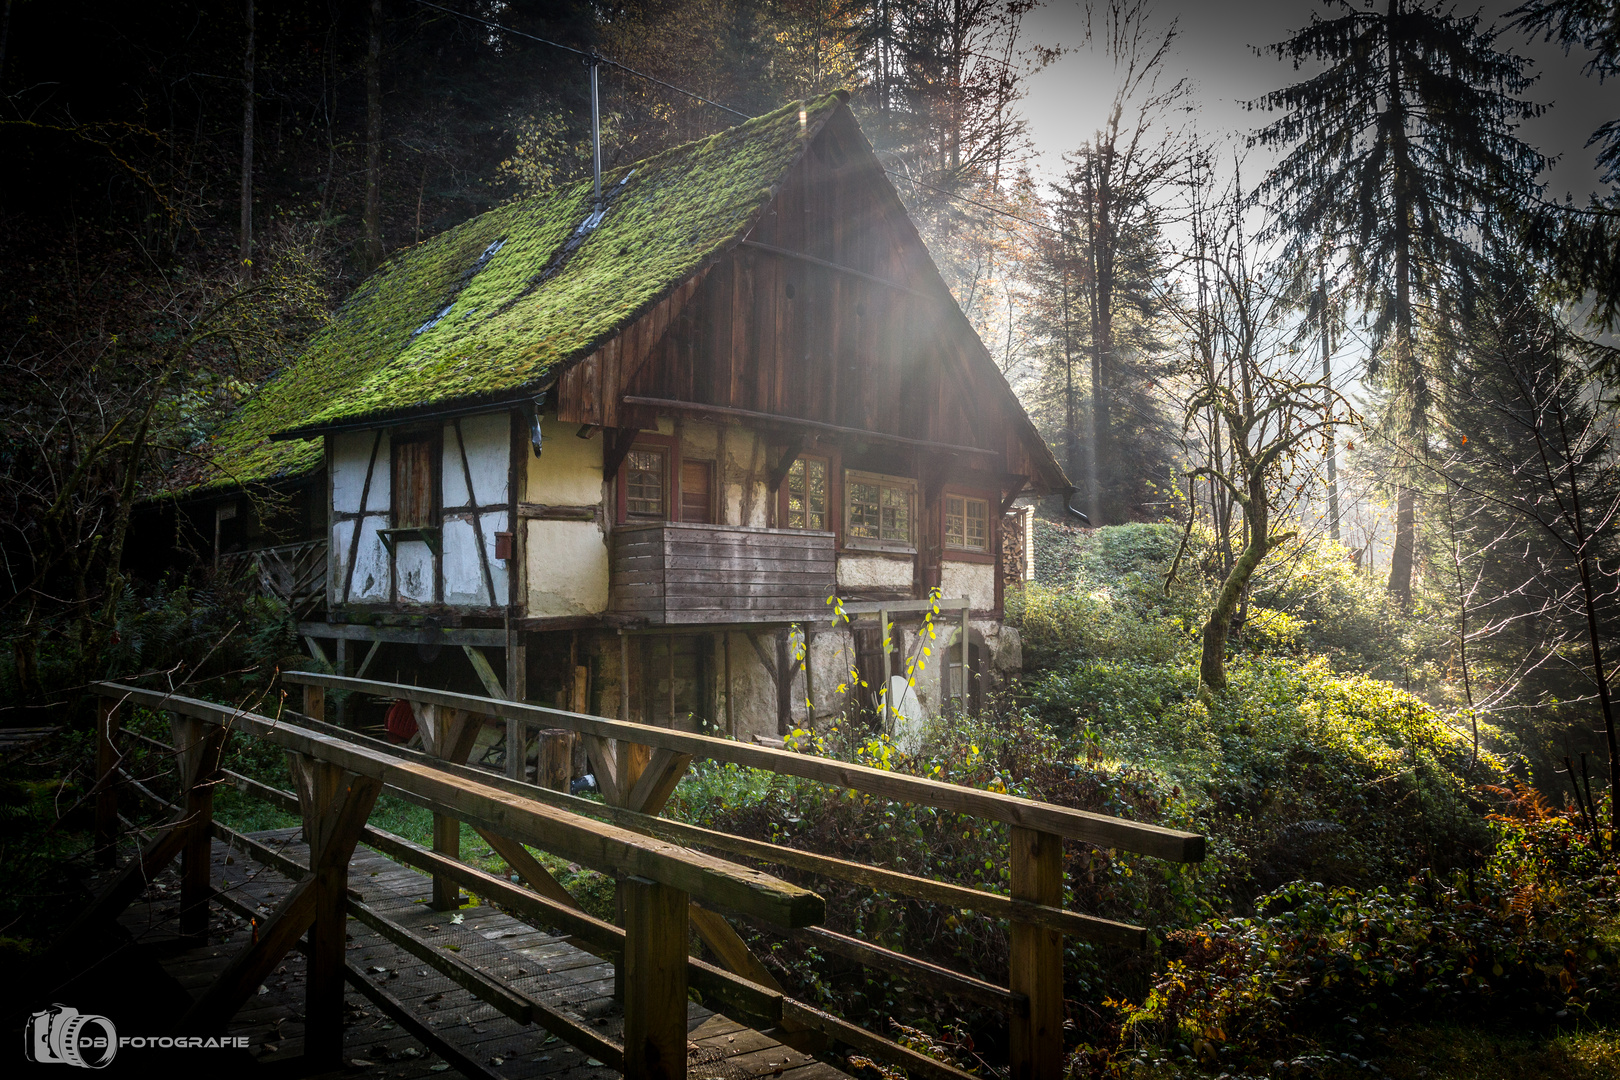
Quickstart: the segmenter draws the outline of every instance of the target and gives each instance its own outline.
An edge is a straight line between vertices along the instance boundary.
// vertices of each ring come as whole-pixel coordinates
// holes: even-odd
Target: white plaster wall
[[[363,522],[349,597],[349,602],[387,602],[390,598],[389,554],[377,532],[388,523],[385,515],[368,515]],[[352,532],[345,530],[343,540],[346,551]],[[341,596],[341,577],[337,596]]]
[[[992,564],[981,564],[951,561],[947,559],[941,563],[941,597],[956,598],[965,595],[971,597],[973,608],[981,610],[995,608],[995,581],[998,568]]]
[[[510,470],[510,421],[506,413],[462,417],[459,422],[466,456],[466,472],[457,445],[455,424],[445,424],[443,433],[444,458],[442,468],[443,505],[446,509],[466,506],[473,502],[483,506],[505,503],[508,499],[508,477]],[[466,479],[467,470],[471,473],[474,499],[469,500]]]
[[[536,521],[528,521],[527,548],[528,570],[527,614],[533,617],[595,614],[607,610],[609,595],[609,568],[607,544],[600,525],[591,521]]]
[[[841,590],[882,588],[908,590],[913,586],[913,556],[889,556],[841,553],[837,559],[837,584]]]
[[[531,451],[526,451],[526,485],[524,501],[552,505],[597,505],[603,501],[602,463],[603,437],[598,431],[588,439],[576,438],[577,427],[559,425],[553,416],[542,421],[543,455],[537,459]]]
[[[434,555],[427,542],[419,540],[396,540],[394,558],[399,600],[403,602],[430,603],[434,600]]]
[[[360,502],[376,433],[371,430],[336,434],[328,437],[332,452],[332,489],[333,509],[340,513],[354,513],[360,511]],[[386,430],[377,446],[376,463],[366,501],[368,511],[387,511],[390,506],[391,458],[390,438]]]
[[[477,554],[477,545],[473,527],[469,518],[446,518],[442,525],[443,547],[444,600],[449,605],[488,605],[487,592]],[[402,552],[406,545],[400,545]]]
[[[774,681],[749,642],[745,633],[739,630],[731,635],[731,683],[732,705],[738,741],[753,742],[756,735],[777,737],[777,707]],[[775,639],[768,635],[761,644],[774,659]],[[714,670],[723,677],[724,658],[722,653],[716,657]],[[723,699],[717,721],[724,725],[725,712]]]

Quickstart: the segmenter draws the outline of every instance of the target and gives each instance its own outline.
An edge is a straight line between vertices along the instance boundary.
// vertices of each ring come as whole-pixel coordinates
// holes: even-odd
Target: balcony
[[[613,534],[611,573],[611,612],[644,620],[651,625],[703,625],[814,620],[826,615],[826,598],[836,590],[835,538],[833,533],[660,522],[621,526]]]

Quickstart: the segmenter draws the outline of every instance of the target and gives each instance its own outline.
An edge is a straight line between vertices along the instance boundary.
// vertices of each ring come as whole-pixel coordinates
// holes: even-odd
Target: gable
[[[969,455],[980,468],[999,457],[1003,472],[1028,478],[1038,491],[1065,491],[1068,481],[943,281],[849,110],[836,110],[806,153],[788,169],[774,198],[727,254],[681,290],[662,311],[559,375],[559,420],[613,427],[651,427],[656,401],[694,403],[765,417],[791,419],[985,451]]]

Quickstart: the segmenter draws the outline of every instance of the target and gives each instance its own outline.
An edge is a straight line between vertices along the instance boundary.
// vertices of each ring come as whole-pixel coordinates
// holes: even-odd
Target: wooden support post
[[[117,698],[101,697],[97,699],[97,795],[95,807],[94,836],[97,863],[105,868],[115,865],[118,822],[117,805],[117,786],[114,774],[119,758],[115,742],[119,723]]]
[[[309,760],[306,766],[314,773],[317,798],[311,855],[311,878],[314,894],[306,981],[304,1058],[307,1063],[323,1068],[335,1068],[341,1060],[343,1028],[343,1000],[346,963],[345,947],[348,910],[348,862],[382,785],[375,779],[357,776],[331,764]]]
[[[1012,1080],[1057,1080],[1063,1069],[1063,945],[1061,933],[1015,919],[1010,923],[1009,990],[1028,997],[1028,1013],[1011,1017],[1010,1063]],[[1011,886],[1012,898],[1060,908],[1063,900],[1062,837],[1015,825],[1011,830]]]
[[[779,737],[786,737],[792,729],[791,710],[793,672],[789,661],[788,630],[779,630],[776,636],[777,733]]]
[[[419,709],[419,723],[426,752],[441,759],[462,765],[470,754],[481,720],[455,709],[423,704]],[[435,811],[432,826],[433,851],[459,861],[461,824],[458,818]],[[462,896],[456,883],[441,875],[433,875],[431,907],[439,911],[455,910],[461,906]]]
[[[337,675],[344,676],[348,675],[347,640],[339,636],[335,643],[335,649],[334,670]],[[339,700],[335,722],[340,726],[347,726],[349,709],[352,695],[346,694],[341,694]],[[360,522],[356,524],[356,533],[360,531]]]
[[[676,727],[676,704],[675,645],[675,636],[671,635],[666,638],[667,679],[668,687],[668,712],[669,720],[667,726],[672,728]]]
[[[881,731],[892,733],[894,729],[891,719],[893,703],[889,699],[892,678],[891,661],[890,626],[888,610],[879,608],[880,638],[879,645],[882,656],[882,683],[877,696],[883,714],[879,718]]]
[[[960,625],[961,665],[962,670],[961,691],[961,707],[965,716],[968,712],[971,700],[970,691],[971,670],[970,659],[969,606],[964,606],[961,611]]]
[[[187,836],[182,849],[181,891],[179,924],[182,935],[195,939],[206,938],[212,889],[211,874],[213,803],[212,794],[227,731],[193,718],[171,717],[172,744],[178,749],[184,787],[181,802],[187,821]]]
[[[325,688],[306,684],[303,688],[303,711],[305,715],[313,719],[325,721]]]
[[[624,990],[624,1072],[628,1080],[685,1080],[687,1057],[687,987],[688,893],[634,876],[621,879],[621,896],[625,915]]]
[[[537,756],[535,784],[555,791],[568,792],[572,775],[573,750],[576,737],[571,730],[560,728],[546,728],[537,733]]]
[[[732,677],[732,634],[727,630],[723,635],[724,646],[723,665],[726,731],[728,737],[735,739],[737,734],[733,700]]]
[[[629,651],[629,637],[621,631],[619,639],[620,643],[620,696],[618,714],[618,720],[629,721],[630,696]]]

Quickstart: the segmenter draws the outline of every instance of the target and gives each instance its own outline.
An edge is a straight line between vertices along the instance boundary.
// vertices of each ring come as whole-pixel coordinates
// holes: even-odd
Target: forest
[[[1578,71],[1591,98],[1612,103],[1620,64],[1620,6],[1600,0],[1531,0],[1485,12],[1436,0],[1300,2],[1227,64],[1262,67],[1276,89],[1245,103],[1245,129],[1208,129],[1175,12],[1150,0],[1088,0],[1069,11],[1072,38],[1040,41],[1028,29],[1057,0],[321,0],[3,1],[0,50],[0,727],[61,729],[0,767],[0,971],[26,972],[88,896],[96,679],[143,679],[219,701],[266,701],[281,670],[308,667],[293,612],[211,557],[215,536],[154,537],[142,510],[198,471],[223,418],[287,364],[379,265],[482,212],[591,177],[593,84],[598,86],[601,167],[622,166],[800,100],[847,88],[850,106],[945,281],[1075,488],[1033,508],[1031,580],[1005,597],[1024,671],[973,715],[941,717],[912,745],[852,722],[793,732],[788,748],[1205,834],[1208,857],[1188,867],[1077,843],[1064,853],[1065,906],[1150,928],[1145,951],[1064,939],[1064,1074],[1073,1077],[1620,1077],[1620,341],[1620,111],[1572,145],[1535,145],[1532,124],[1547,112],[1529,46]],[[1004,893],[1004,826],[850,798],[770,773],[711,763],[679,784],[668,817]],[[1002,1017],[792,940],[750,935],[767,968],[799,997],[975,1076],[1009,1076]],[[837,884],[838,930],[1004,986],[1010,947],[1005,925]],[[1026,117],[1032,92],[1074,65],[1108,81],[1091,134],[1047,153]],[[596,915],[613,919],[612,879],[545,854],[544,864]],[[297,823],[225,790],[216,813],[244,830]],[[231,767],[287,788],[281,757],[236,744]],[[1593,162],[1594,190],[1567,197],[1547,182],[1555,162]],[[835,1061],[854,1076],[900,1080],[904,1070],[850,1052]],[[430,835],[427,813],[399,801],[387,826],[405,837]],[[503,857],[472,838],[464,857],[495,870]]]

